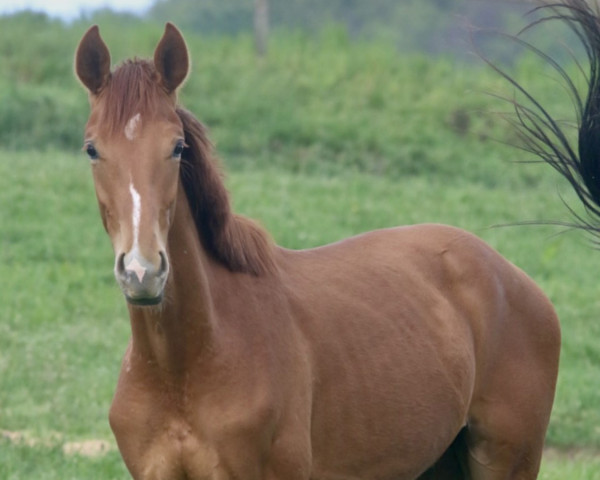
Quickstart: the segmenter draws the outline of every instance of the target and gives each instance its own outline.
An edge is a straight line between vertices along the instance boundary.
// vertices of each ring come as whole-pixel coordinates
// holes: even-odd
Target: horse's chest
[[[219,455],[215,446],[205,439],[200,438],[187,423],[177,420],[171,420],[161,427],[165,430],[152,437],[147,431],[145,435],[140,435],[139,440],[145,439],[147,443],[147,448],[140,452],[138,457],[141,463],[139,479],[150,480],[156,479],[173,480],[192,478],[200,480],[214,480],[227,478],[220,469]],[[126,453],[122,452],[125,459]]]
[[[176,410],[158,402],[150,409],[150,403],[142,402],[124,402],[116,398],[111,411],[111,423],[120,451],[127,466],[135,479],[148,480],[176,480],[188,478],[207,480],[226,478],[218,475],[219,463],[219,456],[215,447],[190,420]]]
[[[258,471],[260,467],[257,461],[261,458],[272,431],[272,410],[267,402],[253,402],[251,397],[244,398],[244,402],[227,402],[219,396],[214,400],[215,394],[201,396],[196,391],[182,397],[169,393],[130,388],[121,384],[117,391],[110,413],[111,426],[117,440],[120,451],[127,466],[136,480],[178,480],[191,478],[201,480],[227,480],[247,471]]]

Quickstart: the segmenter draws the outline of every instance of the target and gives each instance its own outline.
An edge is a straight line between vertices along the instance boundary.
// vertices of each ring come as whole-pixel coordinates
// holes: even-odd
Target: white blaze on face
[[[125,127],[124,132],[126,138],[131,141],[135,138],[139,125],[141,118],[140,112],[130,118]]]
[[[133,249],[136,249],[138,245],[139,234],[139,230],[141,214],[141,196],[137,191],[132,183],[130,183],[129,188],[130,193],[132,198],[132,216],[133,236],[134,234],[133,243]]]
[[[141,216],[141,196],[135,188],[132,181],[129,186],[129,190],[132,198],[132,215],[133,237],[133,242],[132,251],[138,250],[140,220]],[[143,281],[147,269],[139,263],[138,258],[134,256],[125,267],[127,271],[132,271],[137,277],[140,283]]]

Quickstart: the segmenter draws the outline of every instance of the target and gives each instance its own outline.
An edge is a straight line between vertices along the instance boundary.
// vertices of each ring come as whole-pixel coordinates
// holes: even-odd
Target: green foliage
[[[44,15],[28,12],[24,12],[9,16],[0,16],[0,59],[3,74],[2,79],[13,84],[31,83],[36,84],[46,83],[58,84],[71,79],[73,51],[73,47],[76,37],[58,21],[50,19]]]
[[[343,28],[331,26],[317,34],[278,32],[272,38],[269,58],[262,60],[254,56],[251,36],[209,37],[185,32],[192,57],[193,71],[181,94],[181,102],[209,126],[220,153],[234,169],[275,166],[294,172],[332,173],[345,170],[367,172],[397,178],[431,172],[450,178],[467,178],[496,185],[497,177],[480,159],[491,154],[513,158],[516,151],[499,148],[495,141],[515,142],[512,128],[490,111],[499,109],[499,102],[483,92],[507,90],[496,74],[480,66],[460,64],[449,59],[397,54],[396,48],[384,42],[352,42]],[[151,56],[163,27],[132,17],[102,11],[68,26],[31,13],[0,18],[0,69],[8,74],[0,81],[0,146],[16,149],[33,148],[79,149],[88,108],[86,95],[72,73],[72,59],[77,42],[90,23],[99,23],[115,64],[132,55]],[[523,63],[515,75],[521,80],[532,78],[531,91],[550,91],[548,98],[563,111],[570,111],[569,99],[562,95],[555,103],[555,84],[547,79],[538,62]],[[465,148],[475,154],[467,158],[462,154]]]
[[[420,51],[446,51],[464,49],[464,45],[449,45],[447,40],[467,32],[469,20],[476,26],[502,28],[515,17],[520,17],[532,6],[513,4],[507,5],[491,0],[404,0],[400,2],[393,0],[373,0],[366,2],[351,0],[279,0],[269,2],[269,14],[272,27],[317,32],[333,22],[343,25],[352,37],[377,38],[383,36],[393,40],[396,45]],[[253,0],[233,0],[226,2],[215,0],[158,0],[149,12],[149,17],[162,21],[168,18],[190,29],[203,33],[247,33],[252,30]]]
[[[55,146],[74,148],[81,143],[84,122],[87,116],[87,105],[75,96],[69,94],[62,88],[50,85],[15,84],[0,89],[0,142],[3,146],[15,149],[44,148]]]
[[[367,2],[352,0],[279,0],[269,2],[269,14],[271,30],[298,31],[310,34],[317,34],[335,23],[351,39],[384,41],[402,53],[420,53],[449,55],[462,61],[475,61],[473,40],[477,47],[498,58],[513,62],[521,53],[517,45],[490,33],[495,31],[516,34],[528,23],[540,17],[540,12],[531,12],[535,5],[527,2],[501,2],[493,0],[371,0]],[[250,34],[253,27],[253,0],[230,0],[226,2],[215,0],[157,0],[147,16],[160,22],[173,21],[185,29],[205,35],[224,34]],[[563,45],[567,44],[571,47],[579,43],[577,39],[566,34],[567,28],[554,22],[551,31],[534,35],[536,46],[550,47],[554,53],[564,51]],[[483,31],[473,37],[473,32]]]
[[[253,23],[254,0],[229,0],[225,2],[218,0],[205,0],[201,1],[193,0],[157,0],[149,12],[150,17],[160,21],[170,20],[175,22],[182,28],[208,34],[234,34],[251,31]]]

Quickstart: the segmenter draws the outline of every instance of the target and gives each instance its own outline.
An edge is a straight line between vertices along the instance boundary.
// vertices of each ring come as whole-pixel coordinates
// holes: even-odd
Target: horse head
[[[96,193],[103,223],[112,243],[115,255],[115,275],[119,285],[129,303],[139,305],[152,305],[161,302],[169,271],[169,259],[167,253],[167,237],[173,218],[179,182],[179,166],[182,154],[186,146],[182,122],[176,111],[177,90],[186,78],[189,68],[188,53],[183,37],[176,27],[168,23],[154,53],[153,61],[129,60],[111,72],[109,51],[101,37],[97,26],[93,26],[85,33],[76,51],[75,66],[76,74],[88,91],[91,110],[85,129],[84,149],[91,162]]]

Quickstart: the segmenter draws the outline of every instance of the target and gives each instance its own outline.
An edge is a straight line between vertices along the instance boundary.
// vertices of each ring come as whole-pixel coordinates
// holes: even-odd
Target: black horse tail
[[[550,20],[564,21],[581,41],[589,61],[589,69],[587,73],[587,94],[581,94],[563,67],[546,54],[516,36],[516,41],[550,63],[563,79],[566,87],[573,100],[577,117],[578,144],[574,146],[563,129],[564,125],[555,120],[537,100],[509,75],[489,62],[492,67],[511,83],[526,98],[526,103],[512,101],[517,118],[513,122],[523,143],[523,148],[535,154],[559,172],[569,182],[590,215],[590,219],[586,219],[572,211],[577,221],[576,226],[600,235],[600,14],[592,9],[585,0],[562,0],[562,2],[539,7],[535,10],[549,10],[551,14],[535,22],[529,26]]]

